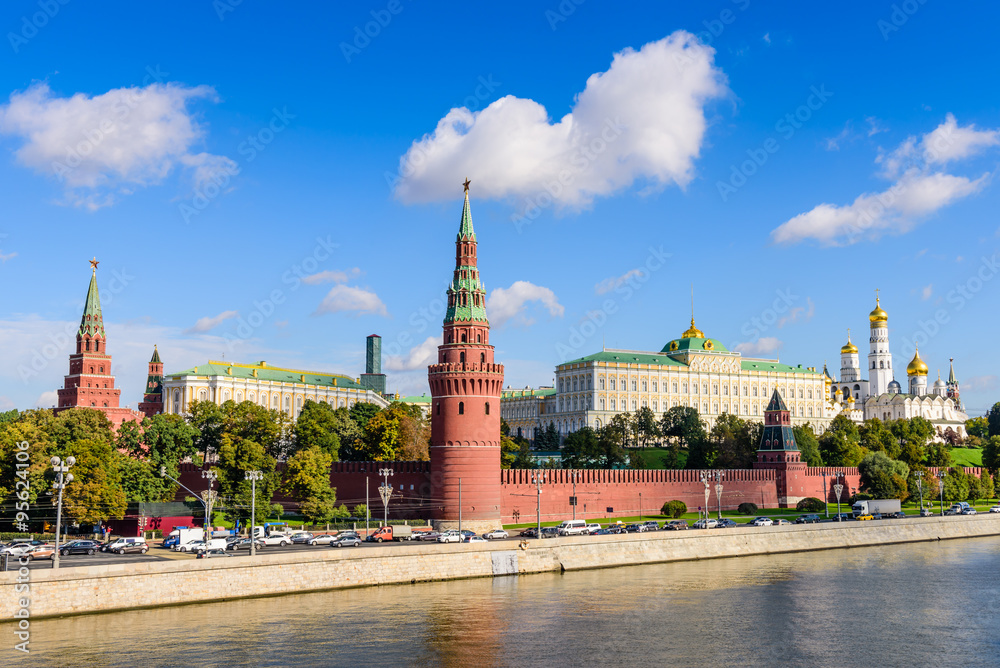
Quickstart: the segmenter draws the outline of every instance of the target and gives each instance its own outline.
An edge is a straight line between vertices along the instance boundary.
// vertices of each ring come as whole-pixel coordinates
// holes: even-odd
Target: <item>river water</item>
[[[590,571],[361,589],[31,622],[30,656],[14,652],[11,625],[0,625],[0,665],[117,667],[262,666],[846,666],[1000,666],[1000,538],[988,538],[810,553],[629,567]]]

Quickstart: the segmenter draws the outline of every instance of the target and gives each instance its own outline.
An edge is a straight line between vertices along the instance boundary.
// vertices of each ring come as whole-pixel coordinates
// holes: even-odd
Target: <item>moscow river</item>
[[[0,625],[6,644],[0,655],[0,665],[116,667],[203,666],[713,666],[1000,666],[1000,537],[799,554],[642,566],[590,571],[361,589],[31,622],[30,656],[13,652],[12,626]]]

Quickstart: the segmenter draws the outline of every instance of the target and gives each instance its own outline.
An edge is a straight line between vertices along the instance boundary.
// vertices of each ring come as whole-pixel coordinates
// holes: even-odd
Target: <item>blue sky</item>
[[[792,2],[638,3],[622,8],[569,1],[492,8],[468,3],[239,3],[111,5],[97,14],[81,3],[6,2],[0,13],[0,204],[0,271],[5,289],[0,314],[0,408],[51,405],[62,379],[90,273],[87,261],[95,255],[121,403],[137,405],[154,342],[169,372],[221,357],[358,375],[363,369],[365,335],[383,335],[390,389],[407,394],[426,390],[425,364],[440,331],[441,299],[452,268],[464,177],[468,176],[497,353],[512,387],[548,384],[556,363],[607,347],[656,351],[686,328],[694,283],[697,323],[707,334],[747,353],[837,370],[848,326],[864,352],[876,287],[888,312],[897,369],[909,362],[915,342],[933,373],[953,356],[969,412],[980,414],[1000,395],[1000,361],[984,352],[995,334],[1000,251],[994,178],[1000,147],[994,8],[967,10],[943,3],[843,3],[804,10]]]

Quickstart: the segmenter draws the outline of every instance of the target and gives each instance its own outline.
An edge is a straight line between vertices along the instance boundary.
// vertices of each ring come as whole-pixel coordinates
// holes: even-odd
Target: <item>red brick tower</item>
[[[465,183],[465,198],[456,246],[456,265],[452,282],[447,292],[448,304],[443,327],[443,343],[439,346],[438,363],[429,366],[429,383],[432,397],[430,454],[432,475],[431,505],[436,527],[457,528],[460,513],[463,527],[479,532],[500,526],[500,398],[503,382],[503,366],[494,363],[494,348],[489,343],[489,325],[485,309],[486,293],[477,268],[477,242],[471,218],[467,179]],[[458,498],[461,479],[461,504]]]
[[[58,389],[58,403],[55,413],[72,408],[97,408],[105,413],[116,429],[123,421],[137,419],[133,411],[119,406],[120,390],[115,388],[115,379],[111,372],[112,357],[106,352],[106,338],[96,278],[96,270],[99,263],[96,258],[90,261],[93,271],[87,294],[85,307],[76,338],[76,352],[69,357],[69,374],[65,375],[64,388]]]
[[[796,443],[789,410],[776,388],[764,413],[765,418],[763,431],[758,449],[758,458],[753,468],[775,470],[777,474],[777,494],[780,507],[792,507],[810,492],[806,479],[807,463],[801,460],[801,455]]]
[[[158,353],[156,346],[154,344],[154,352],[148,366],[148,373],[146,386],[143,400],[138,407],[139,411],[146,417],[150,417],[163,412],[162,378],[163,374],[163,365]]]

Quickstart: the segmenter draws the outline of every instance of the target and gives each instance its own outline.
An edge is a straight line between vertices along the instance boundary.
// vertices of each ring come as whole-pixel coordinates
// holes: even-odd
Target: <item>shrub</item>
[[[676,519],[687,512],[687,507],[684,502],[677,500],[671,500],[664,504],[661,510],[661,514],[671,518]]]
[[[738,505],[737,512],[744,515],[754,515],[758,513],[758,508],[755,503],[750,502],[745,502]]]
[[[796,506],[796,511],[814,513],[824,511],[826,507],[823,501],[814,497],[808,497],[799,501]]]

